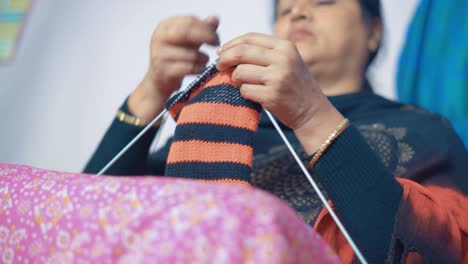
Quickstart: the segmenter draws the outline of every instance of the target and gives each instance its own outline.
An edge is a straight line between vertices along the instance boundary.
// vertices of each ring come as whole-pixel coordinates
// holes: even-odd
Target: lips
[[[311,32],[305,29],[301,28],[296,28],[292,30],[291,30],[289,34],[289,39],[294,40],[299,40],[312,37],[313,35]]]

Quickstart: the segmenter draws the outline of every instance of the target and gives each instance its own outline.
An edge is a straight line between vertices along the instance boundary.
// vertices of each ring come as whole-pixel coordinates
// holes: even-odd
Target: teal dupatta
[[[447,1],[435,0],[421,0],[408,31],[406,42],[400,57],[397,78],[397,89],[399,99],[404,102],[411,103],[441,114],[450,120],[455,129],[464,141],[468,148],[468,0],[451,0]]]

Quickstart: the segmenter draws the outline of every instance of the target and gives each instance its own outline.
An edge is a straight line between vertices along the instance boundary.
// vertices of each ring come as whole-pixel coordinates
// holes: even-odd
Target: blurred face
[[[377,48],[379,35],[372,34],[366,25],[361,12],[361,8],[358,0],[279,0],[277,10],[277,20],[275,24],[275,36],[292,41],[296,46],[302,58],[319,82],[323,79],[356,78],[363,78],[369,53],[373,48]]]

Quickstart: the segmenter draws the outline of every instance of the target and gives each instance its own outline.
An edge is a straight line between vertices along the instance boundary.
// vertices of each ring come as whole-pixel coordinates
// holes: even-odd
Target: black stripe
[[[201,92],[185,105],[188,105],[201,102],[220,103],[224,103],[229,104],[235,106],[240,106],[247,107],[260,112],[262,108],[260,104],[243,98],[240,93],[240,90],[228,84],[220,84],[204,88]]]
[[[174,142],[179,141],[195,140],[199,140],[211,142],[221,142],[236,143],[251,146],[253,145],[253,140],[255,133],[246,129],[233,127],[226,125],[200,124],[179,124],[176,128],[173,138]]]
[[[225,179],[241,180],[250,182],[250,176],[251,168],[243,164],[227,162],[208,163],[200,162],[179,162],[181,163],[167,164],[165,174],[167,176],[181,177],[185,178],[200,179],[210,180]]]

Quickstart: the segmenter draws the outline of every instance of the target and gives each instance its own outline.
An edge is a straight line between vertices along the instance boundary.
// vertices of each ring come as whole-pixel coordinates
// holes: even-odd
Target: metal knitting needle
[[[187,92],[189,92],[193,89],[197,87],[202,85],[204,81],[206,81],[208,76],[217,72],[216,65],[219,59],[217,59],[206,68],[201,74],[197,76],[195,80],[192,81],[184,91],[184,92],[173,95],[176,96],[174,101],[168,106],[159,114],[148,124],[144,128],[141,132],[130,141],[121,151],[98,172],[95,176],[99,176],[103,174],[123,155],[157,122],[167,113],[168,109],[178,102],[183,99]]]
[[[359,249],[352,239],[348,232],[330,206],[315,181],[307,170],[296,152],[280,127],[272,115],[269,111],[265,109],[267,115],[279,134],[303,172],[304,173],[325,207],[328,211],[340,230],[343,234],[350,245],[354,251],[357,257],[362,264],[367,264],[367,262]]]

